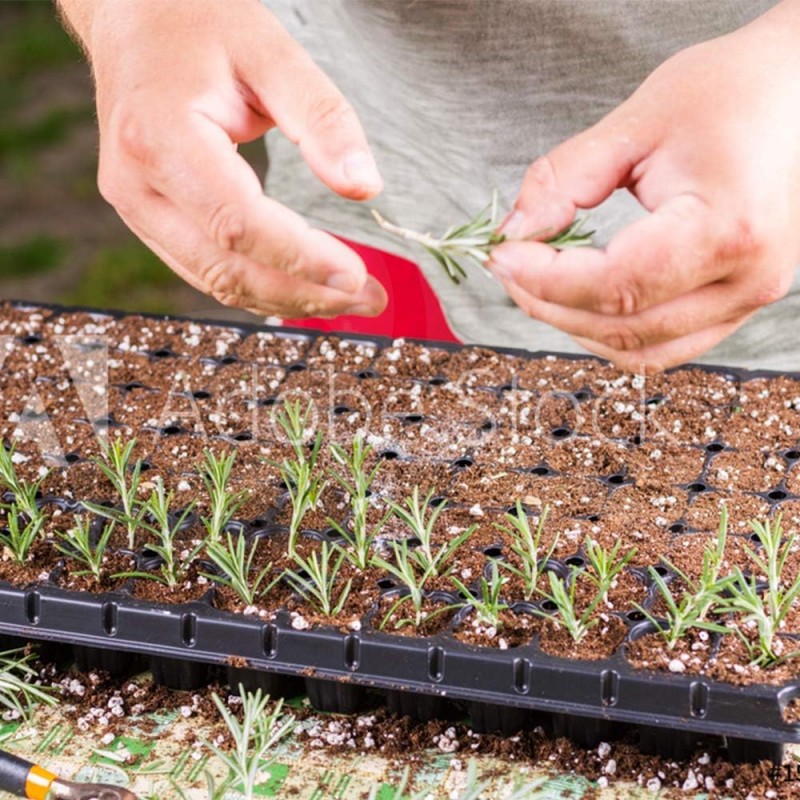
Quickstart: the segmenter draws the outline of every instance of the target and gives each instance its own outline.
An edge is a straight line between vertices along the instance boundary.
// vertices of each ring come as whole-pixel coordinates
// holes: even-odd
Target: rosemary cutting
[[[441,237],[435,237],[429,233],[419,233],[399,226],[386,220],[377,210],[372,209],[372,214],[382,229],[394,235],[420,245],[433,256],[453,282],[457,284],[467,277],[466,263],[474,263],[483,268],[489,259],[492,249],[506,240],[506,236],[497,231],[500,221],[498,209],[498,193],[495,189],[490,204],[484,208],[471,220],[463,224],[450,227]],[[577,219],[566,228],[543,242],[559,249],[590,245],[594,231],[583,231],[584,219]],[[538,232],[527,238],[535,239],[544,232]]]

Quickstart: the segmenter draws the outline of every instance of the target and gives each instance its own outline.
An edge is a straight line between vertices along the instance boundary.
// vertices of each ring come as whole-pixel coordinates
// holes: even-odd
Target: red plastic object
[[[378,317],[342,316],[331,319],[286,319],[285,324],[296,327],[304,327],[327,331],[351,332],[363,334],[388,336],[394,338],[405,337],[440,341],[459,342],[447,322],[438,299],[420,269],[414,262],[372,247],[342,239],[362,257],[369,273],[382,283],[388,294],[388,304],[386,310]]]

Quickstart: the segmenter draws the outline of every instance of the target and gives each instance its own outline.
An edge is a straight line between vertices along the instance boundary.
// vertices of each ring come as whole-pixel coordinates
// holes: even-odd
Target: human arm
[[[61,11],[88,53],[95,80],[100,142],[99,187],[130,228],[181,277],[226,305],[277,316],[333,316],[340,313],[374,315],[386,305],[385,291],[367,272],[356,254],[329,234],[310,227],[299,215],[265,196],[259,178],[236,152],[236,144],[258,138],[275,125],[297,146],[315,175],[335,192],[358,201],[380,192],[381,180],[356,114],[331,82],[258,0],[197,0],[174,2],[159,0],[58,0]]]
[[[628,100],[591,128],[557,147],[530,167],[512,215],[502,230],[513,240],[494,249],[491,267],[514,300],[530,315],[572,334],[582,345],[630,370],[656,370],[692,359],[707,350],[748,320],[760,308],[786,294],[800,258],[800,97],[800,2],[785,0],[757,20],[731,34],[682,51],[659,67]],[[577,209],[596,206],[617,188],[630,190],[650,213],[618,232],[606,248],[557,252],[538,242],[519,241],[534,232],[558,230],[573,219]]]

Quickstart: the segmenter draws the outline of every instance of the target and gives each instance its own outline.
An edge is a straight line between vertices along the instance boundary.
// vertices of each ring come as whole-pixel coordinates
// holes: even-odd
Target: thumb
[[[534,161],[527,171],[515,206],[499,230],[510,239],[532,238],[545,239],[553,236],[569,225],[574,219],[577,209],[594,207],[607,198],[616,189],[629,184],[634,166],[644,157],[646,150],[627,131],[608,117],[585,131],[564,142],[548,153]]]
[[[316,176],[338,194],[357,200],[369,199],[381,191],[383,183],[360,122],[354,110],[334,84],[268,11],[264,19],[269,31],[269,38],[247,51],[247,60],[241,66],[244,80],[260,106],[286,136],[298,146],[304,159]]]

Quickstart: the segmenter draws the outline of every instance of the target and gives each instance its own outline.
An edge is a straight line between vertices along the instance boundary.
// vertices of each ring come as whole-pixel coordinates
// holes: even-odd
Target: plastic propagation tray
[[[286,610],[269,620],[216,610],[208,598],[178,606],[141,601],[126,590],[104,594],[69,591],[47,583],[21,588],[0,581],[0,631],[9,646],[20,640],[43,642],[50,657],[70,658],[84,668],[103,668],[118,676],[149,667],[156,681],[173,688],[198,688],[222,671],[232,685],[259,686],[275,697],[305,690],[315,709],[349,714],[383,701],[394,712],[425,720],[469,714],[474,731],[510,733],[540,724],[553,734],[568,736],[582,746],[591,746],[636,730],[641,749],[670,758],[688,757],[703,736],[724,737],[731,761],[782,760],[784,742],[800,742],[800,726],[784,721],[783,710],[800,692],[800,680],[778,685],[733,685],[706,677],[640,669],[629,664],[620,650],[605,660],[585,661],[549,655],[534,642],[504,650],[461,643],[449,632],[427,637],[392,635],[363,624],[359,631],[320,626],[296,631]],[[266,331],[313,343],[316,333],[258,325],[244,332]],[[729,380],[743,382],[766,374],[702,367]],[[628,639],[640,635],[648,624],[632,613],[627,617]],[[496,351],[540,360],[549,354],[506,350]],[[457,347],[426,342],[427,347],[458,352]],[[379,351],[391,346],[391,341],[371,338]],[[348,340],[361,341],[361,336],[340,334]]]

